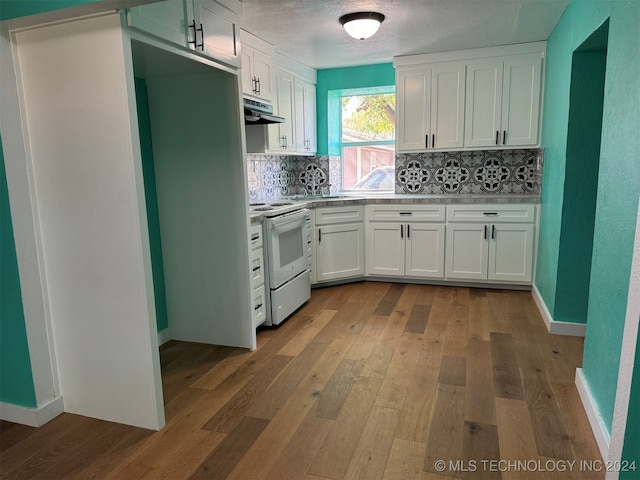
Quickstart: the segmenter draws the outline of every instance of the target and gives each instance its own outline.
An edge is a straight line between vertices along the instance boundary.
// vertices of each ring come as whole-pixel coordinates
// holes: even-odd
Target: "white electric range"
[[[310,266],[307,252],[310,239],[311,218],[305,202],[283,201],[250,205],[250,214],[261,214],[264,218],[263,224],[265,256],[267,271],[265,277],[267,281],[269,294],[267,298],[269,315],[264,325],[279,325],[310,298],[311,292]]]

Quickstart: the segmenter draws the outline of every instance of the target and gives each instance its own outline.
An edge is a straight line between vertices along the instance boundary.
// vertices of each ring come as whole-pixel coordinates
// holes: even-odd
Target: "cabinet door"
[[[305,152],[305,133],[304,122],[305,118],[304,111],[304,82],[300,79],[296,77],[293,82],[294,95],[293,96],[293,107],[294,113],[293,124],[293,138],[294,150],[298,152]]]
[[[465,224],[448,224],[446,228],[446,277],[450,279],[462,279],[483,280],[487,280],[487,244],[488,226],[485,224],[478,224],[469,223]]]
[[[428,147],[427,143],[431,128],[431,110],[430,106],[431,98],[431,69],[426,67],[399,71],[397,77],[397,124],[396,151],[424,150]]]
[[[490,226],[490,230],[488,276],[489,280],[504,281],[531,282],[532,278],[533,252],[533,224],[495,224]]]
[[[434,65],[432,69],[431,102],[431,133],[430,148],[463,148],[464,140],[465,85],[466,64],[456,62]]]
[[[406,261],[405,276],[425,278],[444,278],[445,228],[445,224],[426,224],[415,223],[406,225]]]
[[[271,56],[259,50],[254,49],[252,57],[252,71],[257,80],[257,91],[255,95],[260,98],[269,101],[272,99],[271,94],[272,89],[271,80],[272,61]]]
[[[538,144],[538,133],[542,60],[539,54],[532,54],[510,57],[506,57],[504,64],[504,78],[502,108],[502,131],[505,135],[501,139],[501,144],[512,146],[534,145]]]
[[[197,26],[202,28],[202,32],[197,32],[195,50],[217,60],[236,66],[240,66],[240,60],[237,36],[238,28],[238,15],[220,4],[212,0],[194,0],[194,17]]]
[[[306,144],[305,152],[315,154],[317,151],[316,115],[316,89],[315,85],[305,82],[304,97],[304,137]]]
[[[189,23],[184,1],[166,1],[130,8],[127,13],[127,17],[128,25],[132,27],[146,32],[181,46],[187,46],[187,26]]]
[[[465,133],[464,147],[490,147],[498,145],[501,128],[501,121],[503,69],[503,59],[489,59],[472,62],[467,64],[466,88]]]
[[[367,224],[366,247],[366,275],[404,276],[405,258],[404,224],[398,223],[384,223],[370,222]]]
[[[364,275],[364,228],[363,223],[350,224],[331,225],[316,227],[316,278],[319,282]]]
[[[279,152],[283,150],[293,150],[293,143],[294,133],[293,120],[294,116],[293,107],[293,77],[286,72],[274,68],[274,73],[272,77],[274,88],[274,113],[285,118],[285,123],[268,125],[269,139],[269,149],[273,151]]]
[[[255,95],[255,74],[253,71],[253,49],[243,44],[241,51],[241,74],[243,94],[252,96]]]

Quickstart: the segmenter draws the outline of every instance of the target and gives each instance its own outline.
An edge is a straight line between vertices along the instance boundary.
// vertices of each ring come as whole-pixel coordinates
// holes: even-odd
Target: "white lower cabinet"
[[[364,213],[362,205],[341,207],[323,207],[315,209],[315,279],[317,283],[355,277],[360,277],[364,275],[364,227],[363,223]]]
[[[534,242],[535,205],[471,205],[465,206],[451,205],[447,207],[446,252],[446,279],[528,283],[532,282]]]
[[[266,300],[264,257],[263,247],[262,225],[260,224],[250,226],[250,246],[251,250],[250,254],[252,298],[253,320],[254,327],[257,327],[266,321],[267,317]]]
[[[371,205],[366,207],[367,226],[366,231],[366,275],[371,276],[400,276],[439,279],[444,278],[445,226],[445,207],[436,205],[432,206],[411,206]]]

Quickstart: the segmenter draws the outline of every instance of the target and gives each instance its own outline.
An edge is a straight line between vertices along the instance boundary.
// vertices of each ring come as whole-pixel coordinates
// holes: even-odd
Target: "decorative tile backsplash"
[[[540,194],[542,170],[542,149],[537,149],[435,152],[396,154],[395,194]],[[300,156],[258,155],[250,154],[247,159],[249,197],[252,203],[273,201],[285,196],[291,195],[331,193],[335,194],[340,192],[342,181],[341,161],[339,156]]]
[[[539,194],[542,174],[541,149],[521,149],[519,150],[499,150],[411,153],[396,155],[396,193],[407,194]]]
[[[339,192],[341,184],[341,165],[339,156],[296,156],[258,155],[250,154],[247,158],[248,184],[250,202],[259,202],[272,201],[287,195],[293,195],[330,193],[334,194]]]

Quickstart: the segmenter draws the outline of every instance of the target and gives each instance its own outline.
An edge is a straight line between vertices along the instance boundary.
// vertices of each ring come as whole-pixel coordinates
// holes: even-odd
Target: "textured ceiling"
[[[570,0],[390,0],[380,1],[358,0],[242,0],[243,8],[241,27],[275,46],[278,52],[315,68],[326,68],[390,62],[393,56],[421,53],[428,53],[547,40]],[[357,11],[376,11],[384,14],[386,18],[379,30],[372,38],[361,41],[350,38],[338,22],[340,15]]]

